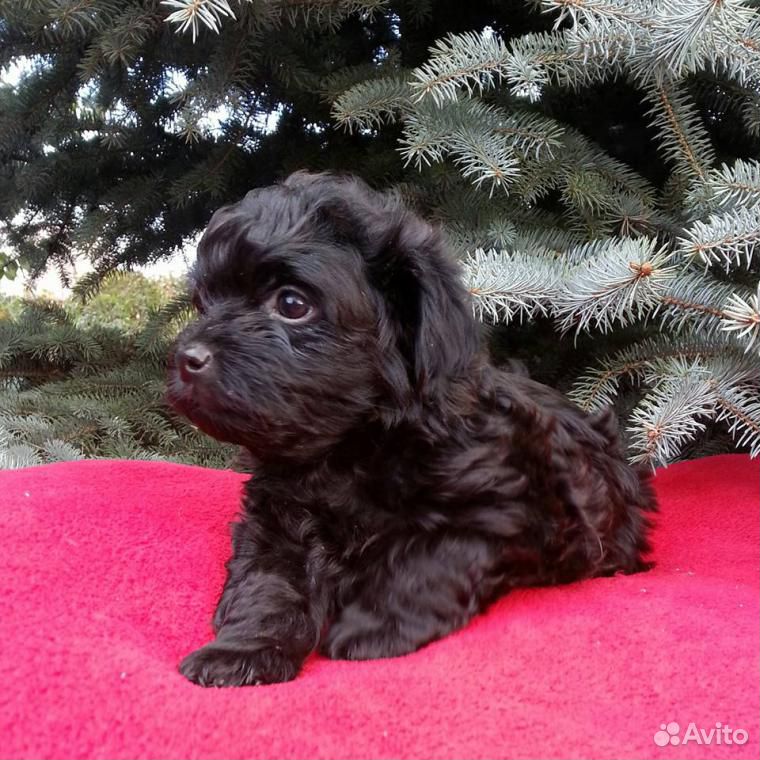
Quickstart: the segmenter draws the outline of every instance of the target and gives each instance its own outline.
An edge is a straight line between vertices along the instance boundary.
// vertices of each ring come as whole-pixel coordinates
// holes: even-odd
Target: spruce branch
[[[9,443],[4,445],[0,436],[0,470],[5,469],[20,469],[43,464],[44,460],[39,454],[35,447],[25,444]],[[0,427],[0,434],[2,431],[2,427]]]
[[[442,162],[446,154],[450,156],[465,178],[471,178],[476,187],[486,183],[491,195],[496,188],[504,189],[518,174],[518,160],[514,148],[515,138],[506,133],[497,131],[504,121],[501,110],[477,101],[460,98],[455,101],[446,103],[440,108],[431,103],[422,103],[406,116],[403,137],[400,142],[400,153],[407,163],[415,163],[418,169],[425,165]]]
[[[491,195],[498,188],[506,190],[507,186],[518,174],[518,163],[511,146],[504,136],[487,130],[465,127],[452,134],[450,139],[451,151],[454,163],[460,166],[463,177],[471,179],[477,188],[484,184],[488,187]]]
[[[364,83],[368,84],[383,79],[397,79],[406,85],[410,71],[403,69],[401,55],[395,50],[390,50],[381,62],[374,61],[338,69],[323,77],[320,82],[320,93],[325,102],[332,106],[338,98],[351,89]]]
[[[86,39],[91,33],[104,30],[112,18],[120,9],[120,3],[116,0],[75,0],[71,2],[35,2],[29,10],[36,10],[41,11],[41,17],[44,21],[40,32],[47,37],[70,38]],[[22,7],[25,3],[16,3]]]
[[[657,235],[663,230],[676,226],[668,214],[644,202],[640,196],[630,194],[624,191],[618,191],[615,196],[617,201],[607,209],[606,215],[613,224],[613,232],[623,237],[635,237],[645,235]]]
[[[520,171],[512,186],[512,192],[523,201],[527,207],[531,207],[560,187],[563,179],[563,161],[559,157],[549,160],[540,161],[520,156]]]
[[[747,96],[742,109],[742,116],[743,122],[748,134],[755,138],[760,138],[760,94],[755,94]]]
[[[601,30],[578,27],[570,30],[551,33],[527,34],[513,41],[504,69],[504,76],[510,85],[510,93],[516,97],[534,103],[540,100],[545,89],[551,85],[576,89],[611,79],[624,73],[624,51],[630,44],[630,36],[625,32],[612,33],[608,30]]]
[[[575,327],[576,333],[594,327],[604,332],[611,330],[614,324],[626,325],[637,319],[648,317],[656,310],[664,292],[676,275],[676,268],[668,263],[669,258],[665,247],[657,248],[656,240],[623,238],[608,240],[582,247],[571,253],[572,257],[583,262],[570,271],[555,304],[560,328],[564,333]]]
[[[195,44],[201,24],[218,34],[221,28],[222,22],[225,17],[236,19],[235,15],[227,0],[161,0],[161,5],[176,9],[165,19],[167,23],[176,24],[178,33],[184,33],[189,29],[192,34],[192,40]]]
[[[539,101],[545,89],[550,85],[552,78],[557,79],[556,67],[566,62],[570,55],[564,48],[564,37],[558,33],[544,33],[538,34],[524,35],[511,43],[510,56],[506,63],[504,75],[510,85],[510,92],[514,97],[528,100],[531,104]]]
[[[712,277],[708,273],[690,269],[680,271],[661,296],[661,305],[654,312],[660,315],[661,329],[677,333],[687,327],[691,330],[709,336],[720,330],[728,315],[724,308],[724,304],[735,292],[736,288],[735,284],[723,282]]]
[[[72,295],[82,303],[84,303],[93,298],[99,293],[102,288],[111,283],[118,283],[119,280],[127,279],[134,274],[127,269],[112,267],[109,262],[104,262],[101,266],[81,276],[74,285],[72,289]]]
[[[571,170],[588,170],[600,176],[611,190],[624,196],[629,195],[639,199],[644,206],[654,209],[658,193],[651,183],[625,163],[612,157],[584,135],[575,130],[567,129],[563,138],[563,145],[560,154],[566,157],[567,165]]]
[[[57,325],[48,330],[45,334],[29,336],[26,342],[26,350],[31,359],[53,364],[64,364],[78,359],[88,364],[96,363],[102,356],[102,348],[95,337],[81,332],[71,325]]]
[[[738,266],[750,266],[760,241],[760,204],[753,207],[743,207],[729,208],[723,212],[710,215],[707,222],[697,221],[685,230],[685,235],[678,240],[677,252],[687,259],[699,259],[709,266],[721,263],[726,271]]]
[[[666,464],[674,459],[680,452],[685,444],[699,432],[705,429],[705,419],[713,416],[716,405],[716,396],[711,384],[708,371],[700,361],[688,362],[682,359],[672,359],[659,369],[666,374],[657,377],[657,383],[635,408],[631,416],[628,431],[631,435],[631,444],[634,454],[632,462],[652,465]]]
[[[737,81],[740,85],[748,87],[757,92],[758,80],[758,72],[760,68],[760,18],[757,11],[746,7],[744,12],[753,14],[744,30],[740,30],[735,33],[730,32],[725,35],[725,39],[719,48],[722,52],[720,60],[728,75]]]
[[[576,404],[586,411],[590,411],[612,405],[620,392],[620,386],[624,379],[637,386],[647,377],[654,367],[658,367],[671,360],[692,362],[698,359],[703,361],[707,358],[723,355],[731,351],[723,342],[715,338],[708,338],[685,333],[676,344],[669,336],[664,335],[637,342],[607,357],[602,358],[594,368],[590,369],[576,381],[568,395]]]
[[[760,366],[754,357],[744,352],[737,346],[733,344],[730,349],[710,357],[703,357],[703,364],[710,374],[713,387],[719,391],[724,391],[729,388],[746,388],[758,386],[760,382]]]
[[[756,293],[743,297],[737,293],[732,293],[723,307],[721,317],[723,330],[735,334],[738,339],[747,340],[746,351],[750,350],[756,341],[760,342],[760,283],[759,281]]]
[[[600,216],[611,213],[614,209],[616,198],[609,193],[609,187],[603,177],[593,168],[585,168],[579,169],[571,168],[565,172],[562,182],[562,198],[567,206],[577,212],[580,218],[584,220],[591,216]]]
[[[137,337],[135,344],[138,356],[147,358],[155,361],[166,354],[169,345],[174,336],[192,318],[194,311],[189,292],[181,292],[151,314],[145,327]]]
[[[695,216],[704,216],[712,212],[722,211],[738,208],[752,208],[760,206],[760,163],[756,160],[745,160],[737,159],[733,164],[710,170],[707,174],[703,183],[694,183],[686,198],[687,207],[694,210]]]
[[[41,445],[42,452],[46,460],[59,462],[66,461],[76,461],[85,459],[85,455],[80,449],[68,442],[56,439],[49,439]]]
[[[555,257],[540,254],[510,253],[478,249],[463,261],[463,274],[465,283],[472,297],[474,312],[479,319],[484,320],[508,322],[516,318],[521,320],[549,313],[550,305],[560,286],[562,266]]]
[[[399,75],[362,82],[346,90],[333,101],[332,115],[336,122],[351,132],[355,129],[378,129],[385,124],[395,123],[400,115],[410,110],[411,102],[411,89],[403,76]]]
[[[565,127],[554,120],[528,111],[517,111],[511,114],[501,113],[493,109],[494,119],[493,129],[498,134],[503,135],[509,140],[512,150],[523,156],[539,162],[553,158],[563,144],[562,139],[565,133]]]
[[[513,241],[504,246],[511,251],[528,251],[538,253],[542,252],[551,254],[555,256],[561,255],[572,249],[576,250],[585,241],[573,230],[550,226],[540,226],[534,222],[524,223],[517,225],[516,234]]]
[[[284,18],[293,28],[301,24],[312,25],[336,31],[343,20],[348,16],[356,15],[363,21],[371,20],[375,14],[387,7],[388,0],[272,0],[271,8],[275,15],[275,19],[278,23]]]
[[[718,409],[717,420],[728,424],[729,432],[739,446],[749,448],[751,457],[760,456],[760,390],[760,384],[756,384],[748,388],[734,387],[716,391],[716,401]]]
[[[499,250],[514,250],[515,243],[518,238],[518,231],[514,223],[511,220],[500,218],[490,220],[485,237],[491,242],[493,247]]]
[[[714,151],[702,124],[701,118],[690,97],[683,86],[661,83],[650,88],[646,96],[652,106],[649,113],[653,118],[652,123],[657,129],[663,152],[666,158],[673,163],[676,171],[704,182],[708,171],[715,162]]]
[[[240,165],[245,162],[245,151],[235,142],[211,150],[207,158],[199,162],[173,181],[168,189],[168,200],[174,208],[182,209],[202,198],[206,197],[218,202],[223,196],[230,179],[236,172]]]
[[[542,7],[547,11],[559,10],[555,26],[559,27],[562,23],[569,20],[576,26],[582,24],[594,27],[605,22],[613,24],[623,29],[645,28],[651,26],[651,3],[640,0],[629,1],[617,0],[542,0]]]
[[[138,5],[129,5],[118,13],[114,13],[110,19],[108,26],[101,31],[95,44],[102,55],[102,59],[107,63],[113,65],[118,63],[124,66],[129,66],[139,55],[145,44],[161,22],[157,16],[150,12],[146,12],[146,8]]]
[[[722,58],[725,51],[740,45],[757,14],[741,0],[668,0],[659,4],[651,32],[650,49],[653,60],[659,65],[661,72],[672,78],[699,71],[714,61],[716,54]]]
[[[254,6],[254,10],[240,9],[241,17],[245,17],[251,27],[261,26],[276,27],[285,20],[293,27],[302,24],[320,26],[335,30],[343,19],[352,14],[359,14],[366,20],[387,4],[387,0],[269,0],[265,3],[255,3],[251,0],[244,0],[250,6]],[[237,20],[228,0],[161,0],[161,4],[175,9],[165,20],[176,25],[178,34],[191,30],[193,43],[195,43],[202,26],[219,34],[226,18]]]
[[[632,2],[619,2],[615,0],[547,0],[540,4],[546,12],[559,11],[554,30],[562,27],[562,31],[549,35],[526,35],[514,45],[510,73],[514,78],[513,92],[537,100],[545,86],[550,83],[575,89],[599,83],[620,76],[630,77],[632,70],[638,70],[640,82],[647,81],[654,65],[647,53],[651,46],[651,32],[655,26],[656,4],[643,0]]]
[[[426,63],[412,72],[411,86],[418,102],[429,95],[438,107],[448,100],[455,100],[459,95],[460,90],[465,90],[469,96],[478,95],[496,86],[503,79],[508,55],[507,49],[500,37],[490,32],[469,32],[457,35],[451,34],[436,42],[430,49],[430,57]]]
[[[0,378],[0,462],[15,467],[81,457],[115,456],[116,452],[142,458],[168,459],[222,466],[229,462],[229,449],[201,435],[167,408],[164,398],[164,360],[166,349],[158,356],[140,355],[132,339],[116,331],[75,328],[64,312],[44,305],[37,309],[28,309],[15,321],[0,324],[0,346],[4,336],[11,335],[13,348]],[[38,370],[38,376],[27,371],[27,367]]]

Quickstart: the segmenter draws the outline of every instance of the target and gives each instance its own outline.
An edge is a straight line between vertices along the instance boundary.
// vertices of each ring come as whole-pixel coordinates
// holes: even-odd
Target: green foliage
[[[183,292],[183,285],[180,281],[168,278],[160,279],[149,279],[136,272],[117,272],[112,274],[101,283],[97,293],[84,302],[76,298],[68,300],[66,307],[76,326],[81,328],[108,327],[131,334],[143,330],[147,325],[150,317],[172,298]]]
[[[18,272],[19,266],[17,261],[13,258],[4,253],[0,252],[0,281],[4,278],[10,280],[14,280]]]
[[[370,142],[365,135],[346,135],[331,128],[328,103],[321,96],[320,82],[345,68],[366,63],[391,32],[391,16],[375,17],[384,6],[383,0],[275,0],[259,2],[131,0],[127,3],[110,0],[0,0],[0,68],[15,66],[17,79],[0,83],[0,237],[11,260],[0,265],[0,273],[9,276],[20,261],[35,276],[49,265],[66,266],[73,256],[86,255],[95,266],[94,278],[168,255],[201,229],[217,206],[241,196],[253,185],[271,183],[297,167],[349,169],[368,160]],[[398,176],[400,162],[388,168]]]
[[[0,468],[29,466],[47,462],[86,458],[125,458],[158,459],[218,467],[229,466],[235,451],[206,437],[169,409],[164,398],[165,359],[175,329],[166,331],[163,311],[168,295],[177,289],[173,283],[147,281],[143,276],[133,274],[111,279],[89,303],[8,300],[10,308],[0,321]]]
[[[760,359],[758,352],[760,326],[760,150],[754,118],[760,84],[760,9],[741,0],[717,3],[706,0],[577,0],[542,0],[541,9],[555,13],[555,30],[505,40],[493,28],[447,35],[430,48],[428,60],[407,74],[408,89],[389,71],[383,78],[353,85],[335,99],[334,116],[349,129],[376,127],[392,121],[401,125],[400,153],[418,168],[448,163],[488,197],[477,199],[449,177],[444,214],[453,229],[452,241],[464,257],[464,274],[480,318],[502,323],[551,317],[560,333],[595,334],[596,367],[582,372],[570,395],[586,409],[613,402],[628,410],[632,459],[653,464],[673,461],[719,422],[727,426],[737,445],[760,455]],[[561,91],[620,86],[622,82],[641,99],[640,119],[647,121],[668,174],[660,171],[659,187],[568,125],[566,111],[556,105]],[[525,207],[553,213],[539,232],[533,219],[532,236],[518,233]],[[440,199],[422,172],[417,180],[417,204],[440,205]],[[746,126],[740,141],[727,142],[720,132],[738,121]],[[604,357],[605,333],[630,344]],[[460,219],[450,195],[462,192],[468,199]],[[731,155],[731,150],[749,145],[749,155]],[[735,122],[729,106],[742,114]]]
[[[538,378],[561,387],[586,409],[613,402],[626,421],[631,457],[652,464],[732,447],[760,454],[760,17],[757,0],[473,0],[302,0],[135,0],[124,4],[109,0],[0,0],[0,64],[25,62],[19,83],[0,87],[0,235],[4,238],[0,274],[65,265],[76,255],[88,255],[96,270],[75,287],[85,301],[106,287],[98,320],[38,305],[8,316],[0,358],[6,373],[5,407],[16,422],[0,427],[0,445],[8,464],[101,454],[162,456],[191,440],[157,402],[158,385],[118,397],[123,404],[134,401],[144,414],[103,406],[96,429],[47,436],[46,419],[63,426],[94,415],[97,404],[85,392],[112,369],[124,378],[156,378],[166,342],[187,316],[189,305],[181,292],[167,293],[149,321],[107,305],[109,274],[163,256],[197,233],[216,207],[299,167],[358,172],[378,188],[393,185],[417,210],[445,226],[480,318],[493,326],[494,348],[525,361]],[[36,415],[31,404],[63,404],[66,393],[79,401]],[[105,316],[118,321],[120,339],[97,326]]]

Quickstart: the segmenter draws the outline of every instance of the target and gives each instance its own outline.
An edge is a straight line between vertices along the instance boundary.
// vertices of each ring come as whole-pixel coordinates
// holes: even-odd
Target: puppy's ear
[[[462,281],[459,267],[449,255],[441,232],[408,209],[396,195],[373,192],[362,181],[350,180],[345,183],[342,208],[331,220],[333,228],[347,240],[353,240],[365,259],[371,284],[381,296],[379,320],[381,342],[391,340],[396,344],[384,352],[387,372],[396,391],[401,391],[400,375],[404,375],[406,404],[443,397],[454,379],[470,373],[480,346],[480,330],[473,316],[470,298]],[[402,367],[396,366],[400,358]]]
[[[415,395],[422,400],[444,394],[454,379],[472,372],[474,360],[479,350],[480,332],[472,312],[472,307],[457,264],[448,256],[441,232],[400,206],[391,215],[389,222],[391,230],[384,249],[378,252],[382,292],[398,323],[399,346],[410,368]]]
[[[370,283],[378,295],[378,327],[383,375],[400,409],[407,408],[418,402],[441,397],[451,385],[452,380],[470,373],[480,345],[480,330],[473,316],[470,300],[456,263],[448,254],[441,232],[409,210],[396,194],[375,192],[358,178],[300,174],[287,180],[295,188],[302,187],[316,198],[316,217],[335,241],[355,247],[365,260]]]

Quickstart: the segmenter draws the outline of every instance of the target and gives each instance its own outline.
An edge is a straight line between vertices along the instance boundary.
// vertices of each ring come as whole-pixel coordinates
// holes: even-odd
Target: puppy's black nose
[[[200,343],[193,343],[178,351],[177,356],[177,363],[182,379],[187,382],[192,381],[207,371],[211,365],[212,361],[212,353],[206,346]]]

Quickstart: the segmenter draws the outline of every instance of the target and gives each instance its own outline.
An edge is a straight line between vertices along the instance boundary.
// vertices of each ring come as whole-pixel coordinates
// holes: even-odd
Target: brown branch
[[[679,350],[657,352],[645,358],[639,360],[628,362],[618,368],[607,370],[599,376],[598,380],[591,388],[588,399],[580,408],[588,410],[602,386],[611,379],[615,377],[621,377],[632,373],[636,370],[656,359],[663,359],[675,357],[680,357],[695,358],[717,354],[717,351],[706,351],[697,349],[689,350]]]
[[[682,131],[674,110],[667,93],[664,87],[658,87],[657,92],[664,110],[666,119],[669,122],[671,129],[676,136],[678,142],[681,147],[682,151],[695,172],[703,182],[705,179],[705,174],[684,132]]]
[[[731,414],[738,418],[742,423],[751,429],[760,436],[760,423],[754,420],[730,401],[720,394],[716,393],[718,404]]]
[[[60,370],[24,369],[0,369],[0,378],[6,379],[23,378],[40,378],[53,380],[65,377],[66,373]]]
[[[662,303],[669,306],[675,306],[682,309],[695,311],[713,316],[720,319],[724,319],[728,317],[722,310],[702,304],[688,301],[670,296],[663,296],[661,299]]]

